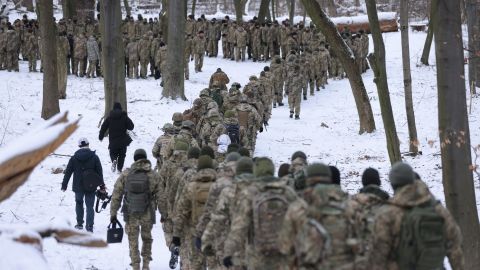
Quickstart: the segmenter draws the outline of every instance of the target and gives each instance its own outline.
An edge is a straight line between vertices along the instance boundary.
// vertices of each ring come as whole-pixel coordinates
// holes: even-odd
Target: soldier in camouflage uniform
[[[176,143],[178,139],[188,144],[189,147],[198,147],[198,144],[194,136],[193,137],[193,132],[195,127],[193,122],[189,120],[187,120],[182,122],[182,127],[178,134],[174,136],[166,146],[164,159],[172,157],[171,156],[175,148],[175,143]]]
[[[155,65],[156,69],[160,72],[162,76],[164,76],[164,73],[162,72],[165,72],[167,68],[167,45],[164,44],[166,43],[160,42],[159,47],[156,53],[155,58]],[[163,82],[163,77],[162,79]]]
[[[164,162],[164,158],[166,155],[166,149],[167,144],[169,144],[171,139],[175,134],[175,128],[172,123],[167,123],[163,126],[162,131],[165,133],[157,139],[153,147],[152,152],[153,157],[156,158],[157,162],[157,170],[160,170]]]
[[[322,41],[319,48],[315,49],[314,57],[315,65],[315,74],[317,91],[319,91],[319,88],[325,89],[325,86],[328,82],[328,70],[331,62],[330,55],[329,51],[325,48],[325,45]]]
[[[368,269],[377,270],[392,269],[418,269],[416,264],[422,261],[424,269],[443,269],[444,256],[448,257],[452,269],[465,269],[463,252],[461,231],[449,211],[434,198],[424,182],[415,178],[415,174],[410,166],[404,163],[397,163],[392,166],[389,176],[395,195],[389,202],[378,210],[374,224],[372,244],[372,249],[369,254]],[[403,231],[414,225],[404,220],[408,217],[418,221],[420,215],[425,215],[437,217],[437,219],[431,219],[428,227],[419,226],[409,230],[415,230],[416,240],[409,240]],[[414,251],[419,247],[416,242],[421,241],[431,240],[434,248],[430,245],[423,245],[423,250]],[[418,252],[426,252],[428,257],[418,256]],[[412,211],[417,211],[417,219],[412,215]],[[438,222],[439,217],[444,222]],[[401,248],[403,244],[407,248]]]
[[[144,34],[142,39],[138,42],[138,52],[140,64],[140,77],[144,79],[146,79],[148,74],[148,66],[150,59],[150,49],[151,43],[148,35]]]
[[[192,36],[189,33],[186,37],[185,46],[184,65],[184,70],[185,80],[189,80],[189,62],[193,60],[194,57],[193,48],[194,50],[193,45],[194,45]]]
[[[83,77],[85,74],[86,63],[87,51],[87,40],[83,34],[80,34],[76,36],[74,43],[74,53],[75,63],[74,67],[73,72],[76,76]]]
[[[291,164],[290,164],[288,177],[286,177],[286,184],[296,191],[300,194],[305,187],[305,175],[304,170],[308,164],[307,157],[305,153],[301,151],[297,151],[291,155],[291,160]]]
[[[292,76],[290,79],[291,81],[289,85],[288,93],[288,100],[290,111],[290,118],[293,118],[293,115],[295,115],[295,120],[300,120],[299,113],[300,115],[301,101],[302,89],[302,85],[304,85],[304,80],[302,75],[300,72],[300,66],[296,65],[293,72],[290,76]]]
[[[209,86],[209,88],[211,88],[215,86],[223,90],[227,90],[227,86],[226,86],[230,81],[229,77],[228,76],[225,72],[223,72],[221,68],[218,68],[214,74],[210,77]]]
[[[215,182],[216,176],[212,159],[208,156],[204,155],[199,157],[197,170],[198,170],[197,174],[193,176],[192,182],[187,183],[179,197],[175,210],[175,215],[173,218],[174,226],[172,242],[172,245],[186,249],[190,252],[190,257],[191,269],[196,270],[201,270],[206,269],[206,261],[204,256],[195,246],[192,242],[189,243],[185,246],[181,246],[182,240],[182,236],[188,231],[191,235],[195,235],[195,228],[204,209],[208,196],[211,185]]]
[[[150,161],[147,158],[146,152],[142,149],[135,150],[134,159],[135,161],[130,168],[125,170],[116,181],[112,195],[110,214],[112,223],[117,222],[117,213],[121,205],[125,223],[125,228],[129,242],[131,265],[134,270],[139,270],[141,261],[140,256],[138,238],[140,233],[143,242],[141,254],[143,261],[142,270],[148,270],[150,261],[152,260],[151,251],[153,239],[151,233],[152,227],[155,222],[155,212],[157,208],[164,209],[160,199],[161,196],[160,177],[152,170]],[[129,198],[129,196],[142,196],[148,199],[145,203],[136,203],[139,199]],[[140,183],[143,190],[137,190],[133,194],[133,187],[138,188]],[[163,215],[162,210],[159,214]]]
[[[262,126],[262,118],[256,109],[251,105],[247,102],[247,98],[243,95],[239,105],[235,108],[238,116],[239,125],[241,130],[245,130],[245,132],[247,139],[247,143],[243,147],[247,148],[252,154],[254,151],[257,132]]]
[[[207,200],[202,214],[195,229],[195,242],[198,249],[201,249],[201,239],[208,223],[210,222],[212,213],[216,207],[220,194],[224,188],[228,187],[233,185],[233,177],[235,176],[236,162],[240,159],[240,155],[234,152],[229,154],[226,158],[224,163],[220,167],[217,173],[217,178],[215,182],[211,185]],[[223,269],[221,259],[222,261],[223,257],[218,257],[211,254],[205,254],[209,259],[210,264],[208,269]]]
[[[278,106],[283,106],[283,91],[285,76],[285,71],[283,63],[283,61],[280,56],[276,55],[277,56],[274,56],[270,65],[270,70],[272,74],[273,84],[274,94],[274,98],[273,107],[276,108],[278,102]]]
[[[272,161],[267,158],[257,158],[255,161],[254,174],[258,181],[242,192],[238,202],[239,206],[231,224],[231,229],[225,242],[224,258],[223,262],[226,267],[233,266],[232,256],[238,251],[244,250],[246,241],[253,244],[253,253],[249,256],[247,261],[249,269],[256,269],[275,270],[280,269],[284,266],[285,260],[278,248],[277,244],[279,231],[282,225],[283,219],[290,203],[294,201],[297,197],[295,193],[277,178],[273,177],[275,169]]]
[[[19,36],[11,26],[8,31],[7,29],[6,36],[6,65],[8,72],[15,71],[15,72],[19,72],[18,60],[19,54],[18,56],[20,45],[20,40]]]
[[[138,43],[139,43],[137,38],[133,39],[131,39],[125,49],[125,54],[128,55],[128,59],[129,63],[128,62],[129,69],[128,76],[130,79],[139,78],[138,66],[139,60],[139,48]]]
[[[222,260],[224,257],[224,244],[230,230],[231,223],[238,207],[238,198],[242,192],[244,190],[253,182],[255,178],[253,174],[253,161],[249,158],[243,157],[237,161],[235,169],[236,175],[231,185],[227,185],[221,192],[219,196],[217,206],[211,214],[210,222],[207,225],[203,233],[201,240],[202,248],[202,252],[207,255],[214,254],[218,260]],[[246,269],[245,252],[248,248],[245,250],[239,250],[233,257],[233,266],[229,269],[238,270]]]
[[[88,62],[88,68],[86,77],[89,78],[95,78],[95,73],[97,64],[99,61],[101,57],[100,56],[99,47],[97,42],[94,36],[90,36],[86,44],[87,48]]]
[[[207,145],[211,147],[215,152],[217,149],[217,140],[219,136],[223,133],[224,128],[222,124],[222,119],[218,110],[215,109],[210,111],[209,110],[206,120],[201,129],[199,134],[202,141],[202,147]]]
[[[326,269],[342,269],[346,270],[365,269],[365,257],[359,256],[358,252],[360,243],[355,230],[357,226],[355,217],[358,207],[340,187],[332,184],[332,176],[329,166],[320,163],[307,166],[306,173],[306,187],[302,197],[291,204],[285,216],[279,239],[280,250],[288,259],[289,269],[315,270]]]
[[[252,51],[253,61],[256,62],[257,60],[261,60],[262,48],[261,44],[262,40],[260,25],[256,23],[254,28],[252,29],[251,33],[251,37]]]
[[[231,110],[235,110],[235,108],[240,102],[241,95],[242,95],[240,90],[239,90],[241,87],[239,83],[235,82],[233,82],[231,87],[223,103],[222,111],[227,112],[225,111]]]
[[[195,72],[202,72],[205,49],[206,42],[203,31],[199,31],[193,42],[194,44],[194,50],[195,68]]]
[[[0,27],[0,70],[4,70],[6,66],[6,49],[7,39],[7,35],[4,28],[2,27]]]
[[[24,50],[29,63],[29,72],[37,72],[37,57],[36,53],[38,49],[38,42],[37,37],[33,34],[33,30],[29,28],[28,33],[29,33],[26,38]],[[1,42],[2,37],[1,36],[3,34],[0,34],[0,54],[1,56],[1,46],[2,40]],[[0,70],[2,66],[2,57],[0,56]]]
[[[238,63],[241,60],[243,63],[245,60],[246,50],[248,35],[247,33],[242,26],[239,26],[236,31],[235,34],[235,59]]]
[[[207,45],[207,52],[209,57],[216,57],[218,53],[218,42],[220,38],[220,28],[218,24],[216,24],[216,20],[215,18],[211,20],[210,25],[208,28],[207,35],[208,44]]]

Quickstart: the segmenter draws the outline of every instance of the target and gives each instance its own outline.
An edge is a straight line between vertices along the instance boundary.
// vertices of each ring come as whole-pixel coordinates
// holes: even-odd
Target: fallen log
[[[341,32],[347,27],[351,33],[357,32],[361,30],[366,31],[364,32],[370,33],[370,27],[367,15],[359,15],[361,16],[345,17],[341,17],[331,18],[337,27],[338,31]],[[397,32],[399,28],[397,20],[397,16],[395,12],[385,12],[381,13],[378,13],[379,21],[380,25],[380,29],[382,33],[391,32]]]

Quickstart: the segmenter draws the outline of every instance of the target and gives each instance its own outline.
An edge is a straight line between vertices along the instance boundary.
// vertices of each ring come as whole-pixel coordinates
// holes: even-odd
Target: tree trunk
[[[334,0],[327,0],[327,3],[329,12],[329,16],[334,17],[336,17],[338,15],[335,3],[334,4]]]
[[[463,237],[463,249],[465,261],[465,269],[480,269],[480,229],[471,167],[472,163],[471,157],[470,134],[467,113],[463,46],[460,7],[459,2],[442,0],[437,7],[437,17],[434,29],[436,60],[437,68],[439,133],[441,145],[442,168],[443,182],[446,204],[461,229]]]
[[[430,17],[427,36],[424,46],[421,58],[421,63],[425,65],[429,65],[429,57],[431,46],[433,39],[436,23],[435,21],[437,17],[437,11],[436,7],[438,6],[438,0],[432,0],[431,2],[430,13]]]
[[[176,100],[179,96],[182,100],[186,100],[184,89],[184,64],[185,38],[183,34],[177,34],[185,32],[185,20],[183,13],[185,1],[169,1],[168,18],[169,18],[168,31],[167,64],[168,68],[165,74],[164,87],[162,92],[162,96]]]
[[[23,0],[22,2],[22,6],[26,8],[28,12],[33,12],[34,10],[33,0]]]
[[[83,0],[81,1],[76,1],[77,13],[77,15],[79,20],[85,22],[88,17],[92,21],[97,18],[95,18],[95,0]]]
[[[360,126],[359,133],[362,134],[365,132],[370,133],[375,130],[375,123],[368,95],[359,70],[355,62],[354,57],[350,49],[340,35],[334,24],[326,15],[316,0],[301,0],[310,17],[323,34],[343,66],[346,72],[351,86],[355,101],[359,117]]]
[[[391,164],[401,161],[401,153],[399,147],[399,142],[392,110],[389,92],[386,68],[385,55],[385,48],[378,18],[376,7],[376,0],[366,0],[366,4],[373,41],[374,47],[374,53],[370,54],[368,58],[375,76],[374,81],[376,84],[380,103],[382,118],[384,125],[388,152]]]
[[[276,20],[275,7],[276,9],[275,1],[276,0],[271,0],[271,9],[272,21],[275,21]]]
[[[289,20],[291,25],[295,24],[294,23],[295,11],[295,0],[290,0],[289,11]]]
[[[401,31],[402,53],[403,71],[404,81],[405,101],[406,111],[409,133],[409,151],[416,155],[418,152],[418,141],[415,121],[415,117],[413,105],[412,86],[412,82],[410,64],[409,39],[408,15],[409,11],[409,4],[408,0],[400,0],[400,17]]]
[[[480,76],[479,78],[480,70],[480,51],[480,0],[467,0],[466,4],[467,6],[466,10],[468,29],[468,35],[469,69],[469,86],[473,86],[473,94],[476,94],[476,86],[480,87]]]
[[[164,38],[165,41],[165,37],[168,37],[168,5],[169,1],[167,0],[162,0],[162,8],[160,14],[160,18],[159,18],[162,28],[162,35]]]
[[[66,19],[71,19],[75,16],[77,15],[76,12],[76,1],[74,0],[64,0],[62,1],[63,17]]]
[[[258,16],[258,19],[259,23],[263,23],[268,12],[268,9],[270,0],[261,0]]]
[[[128,16],[130,17],[131,15],[131,8],[129,4],[128,0],[123,0],[124,7],[127,15]]]
[[[127,100],[125,80],[125,55],[121,29],[122,18],[120,0],[102,0],[100,3],[101,20],[100,27],[102,38],[102,58],[105,98],[105,117],[111,111],[115,102],[119,102],[124,110],[127,111]]]
[[[196,2],[198,1],[194,0],[192,2],[192,9],[191,14],[195,15],[193,14],[195,14],[196,4]]]
[[[42,56],[43,78],[43,97],[41,117],[44,119],[48,119],[56,114],[60,112],[58,96],[59,97],[57,65],[56,29],[53,19],[53,4],[52,0],[38,0],[37,5],[42,46]]]
[[[243,20],[243,14],[244,10],[242,9],[242,5],[241,0],[234,0],[234,4],[236,16],[236,19],[237,23],[241,23]]]

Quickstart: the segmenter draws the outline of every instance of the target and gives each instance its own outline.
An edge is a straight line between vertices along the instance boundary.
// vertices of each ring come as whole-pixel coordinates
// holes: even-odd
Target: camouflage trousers
[[[36,72],[37,70],[37,61],[35,53],[36,52],[32,52],[27,54],[29,68],[29,72]],[[1,55],[0,57],[0,69],[1,67]]]
[[[135,218],[131,217],[128,221],[125,226],[126,233],[128,237],[130,252],[130,256],[132,265],[139,265],[141,261],[140,256],[141,255],[143,259],[144,265],[152,260],[152,243],[153,241],[151,232],[153,227],[151,220],[146,220],[142,218]],[[139,248],[139,234],[142,239],[142,249],[140,254]]]
[[[188,54],[186,57],[185,55],[184,62],[184,72],[185,80],[189,80],[189,67],[190,57]]]
[[[263,255],[253,253],[250,257],[249,255],[248,265],[248,269],[251,270],[276,270],[283,269],[286,261],[284,256],[282,255],[278,255],[274,256],[270,255],[266,256],[261,256]]]
[[[0,70],[4,69],[5,67],[5,63],[6,53],[0,49]]]
[[[209,39],[208,43],[207,44],[207,51],[209,56],[215,56],[215,58],[218,54],[218,40],[214,39],[215,40]]]
[[[293,93],[290,93],[288,97],[288,101],[290,110],[290,113],[295,114],[295,116],[299,116],[301,107],[300,108],[301,100],[301,91],[297,91],[299,92],[297,94]]]
[[[275,95],[274,99],[274,103],[282,103],[283,101],[283,81],[276,79],[274,82],[274,91]]]
[[[94,77],[95,75],[97,62],[99,61],[95,60],[89,60],[87,72],[87,77]]]
[[[199,54],[197,52],[194,56],[195,60],[195,71],[197,72],[201,72],[203,67],[204,54],[203,53]]]
[[[242,46],[240,47],[236,47],[235,50],[235,59],[237,62],[241,60],[241,61],[245,61],[246,51],[246,46]]]
[[[15,52],[8,52],[7,50],[6,57],[6,67],[8,71],[12,71],[13,70],[18,72],[19,71],[18,54],[15,50]]]
[[[147,58],[143,59],[140,59],[140,77],[143,78],[147,78],[148,73],[148,69],[149,59]]]
[[[129,67],[128,76],[130,79],[137,78],[138,78],[138,73],[139,75],[138,68],[138,59],[135,59],[129,58]]]
[[[82,58],[75,58],[75,64],[73,70],[74,74],[79,75],[77,76],[83,77],[85,75],[84,72],[86,64],[85,60]]]
[[[323,70],[319,72],[321,73],[319,75],[318,73],[316,80],[316,85],[318,91],[320,86],[321,87],[323,88],[327,82],[328,77],[327,74],[327,70]]]
[[[167,247],[169,247],[171,243],[173,235],[173,221],[169,218],[167,218],[162,224],[162,228],[164,232],[164,236]]]
[[[235,43],[233,42],[229,42],[229,58],[233,60],[235,55]]]
[[[227,41],[223,40],[222,41],[222,48],[223,58],[228,58],[230,57],[229,52],[229,43]]]
[[[262,51],[261,50],[261,46],[259,42],[253,42],[252,45],[252,52],[254,60],[260,60],[261,55]]]

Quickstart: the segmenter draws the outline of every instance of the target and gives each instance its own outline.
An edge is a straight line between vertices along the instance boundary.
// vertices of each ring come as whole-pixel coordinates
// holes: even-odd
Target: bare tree
[[[191,14],[195,14],[196,5],[197,1],[196,0],[192,0],[192,5]]]
[[[123,0],[125,11],[127,15],[127,16],[131,16],[131,8],[129,4],[129,1],[127,0]]]
[[[270,0],[261,0],[260,5],[258,16],[258,19],[259,23],[263,23],[264,22],[268,12],[269,12],[269,4]]]
[[[186,100],[184,89],[184,64],[185,38],[183,33],[185,33],[185,18],[183,12],[186,4],[185,1],[169,1],[168,6],[168,36],[167,59],[167,64],[168,68],[165,73],[164,88],[161,96],[175,99],[179,97],[184,100]]]
[[[400,19],[401,31],[402,53],[403,70],[404,82],[405,102],[407,119],[409,132],[409,151],[415,155],[418,153],[418,142],[414,111],[413,104],[412,87],[412,83],[410,63],[409,40],[408,18],[409,10],[409,0],[400,0]]]
[[[243,6],[241,0],[234,0],[234,4],[236,17],[236,21],[239,23],[241,23],[243,20],[243,14],[244,10],[242,8]]]
[[[352,52],[342,38],[333,22],[329,19],[321,8],[317,1],[313,0],[301,0],[310,17],[314,23],[320,30],[323,34],[340,61],[346,72],[351,86],[357,109],[360,124],[359,133],[362,134],[366,132],[371,134],[375,129],[375,123],[368,95],[359,70],[355,62],[355,58]]]
[[[40,31],[42,46],[42,56],[43,78],[43,97],[41,118],[48,119],[56,114],[60,112],[58,96],[59,96],[57,66],[57,55],[56,34],[55,25],[53,19],[53,4],[52,0],[38,0],[37,7],[39,18]]]
[[[399,142],[392,110],[389,92],[386,68],[385,55],[385,48],[378,18],[375,0],[366,0],[366,4],[371,32],[374,46],[374,53],[368,56],[369,61],[375,76],[374,81],[376,83],[377,87],[381,110],[382,118],[384,125],[388,151],[390,160],[392,164],[401,160],[401,153],[399,147]]]
[[[434,34],[434,29],[436,25],[435,21],[437,16],[437,11],[438,1],[440,0],[432,0],[431,2],[430,13],[430,17],[427,36],[423,50],[421,58],[421,63],[425,65],[429,65],[429,56],[430,52]]]
[[[63,0],[62,3],[63,17],[67,19],[72,19],[75,15],[76,17],[76,1],[74,0]]]
[[[127,100],[125,78],[125,55],[121,29],[122,19],[120,0],[100,0],[100,7],[101,17],[100,29],[102,36],[102,58],[105,98],[105,117],[111,111],[115,102],[121,103],[123,109],[127,111]]]
[[[88,18],[93,21],[95,18],[95,0],[86,0],[78,1],[72,0],[76,2],[76,12],[79,20],[84,21]]]
[[[460,5],[458,1],[440,0],[437,9],[437,17],[434,31],[437,65],[439,135],[441,144],[442,174],[446,204],[460,227],[463,237],[463,249],[465,261],[465,269],[480,269],[480,229],[477,208],[475,198],[475,188],[473,182],[469,124],[467,114],[463,46]]]
[[[289,12],[289,19],[291,24],[293,24],[294,20],[295,12],[295,4],[296,0],[288,0],[290,1]]]
[[[466,12],[468,28],[468,42],[469,64],[469,86],[472,87],[472,92],[476,95],[476,86],[480,87],[480,22],[480,0],[466,0]]]

